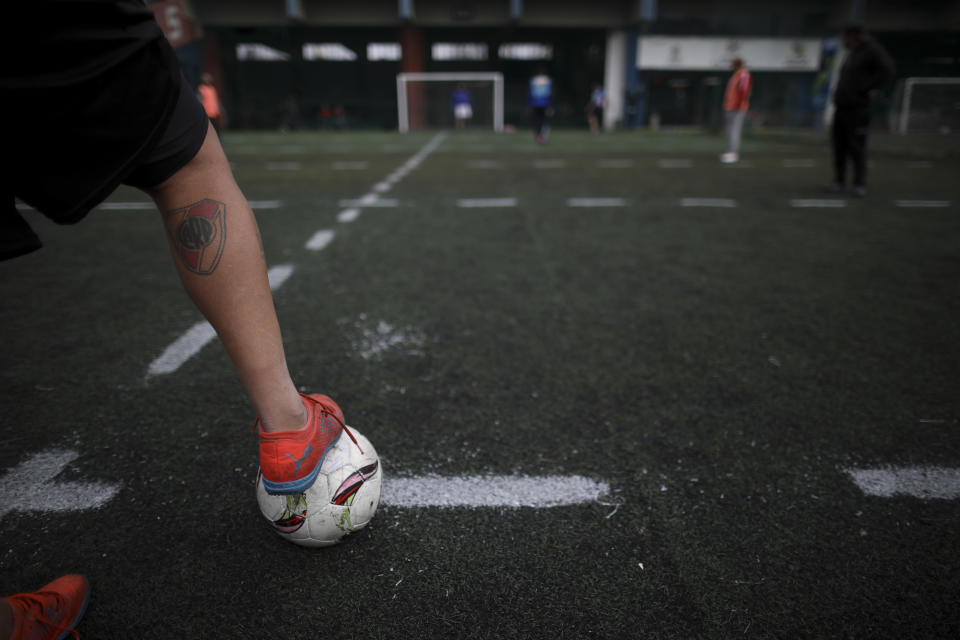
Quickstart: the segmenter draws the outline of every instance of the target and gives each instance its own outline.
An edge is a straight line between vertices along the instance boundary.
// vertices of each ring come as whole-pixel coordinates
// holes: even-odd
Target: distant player
[[[451,102],[453,109],[456,129],[465,129],[473,115],[471,96],[464,83],[459,83],[451,96]]]
[[[205,112],[215,130],[219,133],[223,125],[223,112],[218,93],[213,82],[213,76],[206,72],[202,74],[201,81],[198,87],[198,93]]]
[[[848,52],[841,68],[833,99],[836,108],[833,116],[832,137],[835,173],[835,180],[830,186],[830,191],[839,192],[845,188],[847,161],[852,161],[854,170],[853,181],[853,194],[858,197],[866,196],[866,147],[871,114],[871,101],[875,93],[894,76],[894,64],[888,53],[858,25],[850,25],[844,31],[843,42]]]
[[[750,73],[745,67],[742,58],[737,57],[732,60],[731,65],[733,72],[728,81],[724,97],[725,124],[727,133],[727,152],[721,155],[721,163],[734,163],[738,161],[743,125],[749,105],[749,100],[752,89],[752,77]]]
[[[546,142],[548,132],[552,101],[552,80],[546,73],[545,69],[541,67],[538,72],[530,81],[528,103],[532,111],[535,140],[541,145]]]
[[[599,133],[602,121],[604,108],[605,108],[607,99],[605,89],[598,83],[594,83],[589,100],[586,106],[586,113],[590,132],[593,134]]]
[[[197,96],[182,76],[176,56],[143,0],[112,0],[108,2],[61,2],[53,10],[47,2],[17,2],[14,13],[16,55],[0,55],[0,96],[6,113],[0,124],[6,157],[14,159],[0,175],[0,258],[12,258],[40,248],[40,240],[16,209],[16,197],[59,224],[77,223],[122,183],[141,189],[156,202],[178,275],[187,293],[221,338],[258,416],[259,464],[271,493],[301,493],[313,483],[327,450],[343,433],[343,411],[327,396],[299,394],[288,370],[256,219],[234,179],[219,141]],[[67,575],[39,591],[0,599],[0,638],[63,638],[82,614],[89,591],[85,579]],[[95,254],[109,260],[110,245],[90,247]],[[121,306],[104,312],[123,312]]]

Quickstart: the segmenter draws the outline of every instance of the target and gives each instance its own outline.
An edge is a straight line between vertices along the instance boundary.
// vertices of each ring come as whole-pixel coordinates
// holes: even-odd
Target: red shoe
[[[73,629],[84,614],[88,603],[90,590],[88,582],[84,576],[72,574],[57,579],[35,592],[17,594],[3,598],[11,607],[13,614],[13,625],[12,640],[61,640],[70,634],[79,639],[78,633]]]
[[[298,430],[272,432],[265,432],[260,425],[258,417],[255,425],[259,438],[259,460],[265,490],[271,494],[292,494],[303,493],[313,485],[328,451],[338,440],[344,429],[353,442],[358,442],[345,426],[343,412],[331,398],[318,394],[300,395],[309,415],[306,427]]]

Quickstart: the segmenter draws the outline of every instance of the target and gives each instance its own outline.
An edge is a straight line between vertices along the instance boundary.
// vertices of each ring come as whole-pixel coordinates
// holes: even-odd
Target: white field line
[[[284,162],[268,162],[266,165],[266,169],[270,171],[291,171],[300,170],[302,167],[302,163],[297,161],[288,161]]]
[[[461,208],[504,208],[517,206],[517,198],[477,198],[475,199],[457,199],[457,206]]]
[[[458,476],[448,477],[432,475],[410,478],[387,478],[382,487],[381,503],[390,506],[417,508],[426,507],[471,507],[508,507],[513,508],[528,507],[539,508],[572,505],[594,502],[611,492],[608,483],[580,476],[568,476],[552,475],[535,477],[527,476]]]
[[[960,498],[960,469],[939,467],[890,467],[886,468],[860,469],[843,469],[866,495],[882,497],[892,497],[896,495],[902,495],[925,499],[953,499]]]
[[[846,202],[844,200],[836,199],[793,199],[789,202],[791,206],[797,208],[842,208],[846,206]]]
[[[659,168],[670,169],[685,169],[693,167],[693,161],[690,159],[661,159],[657,161],[657,165]]]
[[[149,366],[147,372],[147,377],[168,374],[175,372],[187,361],[216,337],[216,332],[210,324],[204,320],[196,323],[163,351]],[[292,275],[294,268],[290,263],[273,266],[267,273],[271,290],[276,290]]]
[[[358,199],[347,199],[338,201],[341,207],[353,208],[357,207],[362,208],[372,207],[377,208],[394,208],[398,206],[398,202],[396,199],[364,198]]]
[[[282,201],[276,200],[266,200],[262,201],[248,201],[251,208],[255,210],[270,209],[274,209],[281,208],[283,205]]]
[[[741,160],[735,163],[723,164],[722,163],[721,168],[728,169],[749,169],[754,168],[753,162],[748,160]]]
[[[156,205],[152,202],[146,201],[138,202],[105,202],[96,207],[101,210],[113,210],[117,211],[128,210],[148,210],[155,209]],[[276,200],[266,200],[262,201],[249,201],[248,204],[254,209],[275,209],[283,206],[282,201]],[[17,206],[25,209],[26,207],[19,205]]]
[[[54,512],[83,510],[101,507],[112,499],[120,490],[120,485],[98,482],[54,482],[55,477],[71,462],[80,456],[75,450],[47,450],[33,456],[0,476],[0,518],[12,511]]]
[[[318,251],[323,249],[333,240],[335,235],[332,230],[317,230],[314,234],[305,244],[305,248],[314,251]]]
[[[927,200],[896,200],[896,206],[902,208],[946,208],[951,206],[951,201]]]
[[[147,377],[168,374],[175,372],[188,360],[216,337],[216,333],[212,326],[206,321],[201,321],[195,324],[165,349],[163,353],[150,364],[147,371]]]
[[[368,168],[369,164],[367,161],[337,161],[333,163],[333,168],[336,170],[363,170]]]
[[[268,276],[269,286],[272,292],[279,289],[292,274],[294,270],[293,264],[281,264],[280,265],[276,265],[268,270]]]
[[[543,159],[541,160],[535,160],[533,164],[534,168],[539,169],[557,169],[566,167],[566,161],[562,159]]]
[[[737,204],[736,200],[723,198],[705,198],[685,197],[681,199],[681,207],[699,207],[722,208],[735,208]]]
[[[96,207],[101,210],[147,210],[156,209],[156,204],[152,202],[105,202]]]
[[[337,216],[337,221],[343,223],[349,223],[354,221],[358,218],[360,214],[360,210],[356,208],[349,208],[340,212]]]
[[[491,160],[475,160],[467,162],[466,167],[472,169],[500,169],[503,165],[499,161]]]
[[[634,161],[630,159],[602,159],[598,161],[598,165],[600,168],[615,169],[624,169],[634,167]]]
[[[389,199],[380,199],[379,194],[389,191],[396,183],[400,181],[411,171],[417,168],[429,154],[433,152],[445,139],[446,134],[442,133],[436,135],[413,156],[408,159],[405,163],[396,169],[383,180],[375,185],[369,193],[365,194],[358,199],[340,200],[340,206],[348,208],[337,217],[342,222],[349,222],[356,219],[360,212],[359,209],[370,207],[398,207],[398,201]]]
[[[611,197],[605,198],[597,198],[582,197],[578,198],[571,198],[567,200],[568,207],[621,207],[626,205],[626,200],[622,198]]]
[[[812,168],[816,167],[816,161],[812,159],[784,159],[782,163],[784,168]]]

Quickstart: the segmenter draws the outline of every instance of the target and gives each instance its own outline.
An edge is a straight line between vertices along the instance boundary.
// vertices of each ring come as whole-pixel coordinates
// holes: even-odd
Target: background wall
[[[823,0],[772,3],[760,0],[590,0],[523,0],[521,12],[511,13],[511,0],[412,0],[413,17],[401,19],[398,0],[367,0],[359,2],[260,0],[165,0],[163,9],[175,12],[178,5],[195,26],[196,38],[177,49],[191,79],[202,70],[213,72],[233,127],[258,128],[330,126],[334,121],[320,114],[340,106],[347,115],[337,123],[352,127],[396,127],[396,74],[401,71],[499,71],[505,75],[505,122],[525,126],[527,82],[539,64],[545,64],[555,83],[555,126],[585,126],[583,112],[592,83],[611,79],[607,69],[608,39],[615,35],[628,45],[626,79],[611,88],[615,117],[610,126],[647,126],[653,113],[663,125],[718,127],[720,100],[727,73],[714,71],[635,70],[631,54],[644,35],[798,37],[835,38],[852,15],[862,11],[867,26],[896,59],[898,76],[960,76],[960,2],[943,0],[834,2]],[[813,126],[818,116],[813,100],[816,72],[756,72],[751,122],[755,126]],[[486,60],[437,61],[429,55],[434,42],[486,43],[489,54]],[[501,60],[495,53],[503,42],[529,42],[549,45],[554,52],[551,60]],[[303,60],[303,43],[339,43],[357,55],[354,61]],[[238,59],[237,44],[260,43],[289,57],[285,63]],[[368,42],[402,42],[403,60],[372,61],[365,56]],[[876,123],[882,123],[897,95],[893,83],[876,104]],[[644,5],[655,7],[655,20],[642,22]]]

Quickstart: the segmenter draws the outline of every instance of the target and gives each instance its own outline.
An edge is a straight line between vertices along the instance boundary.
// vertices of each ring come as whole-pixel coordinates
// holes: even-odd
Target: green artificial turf
[[[382,508],[369,528],[334,549],[308,550],[285,543],[261,520],[254,497],[256,450],[251,410],[221,345],[210,344],[172,375],[147,378],[147,367],[167,346],[201,318],[179,288],[156,212],[98,210],[76,227],[59,228],[28,212],[46,248],[0,266],[2,452],[0,474],[44,449],[72,449],[81,454],[57,480],[120,483],[120,494],[100,510],[71,512],[15,511],[0,518],[0,591],[36,588],[59,573],[82,571],[93,582],[93,599],[80,631],[91,638],[435,637],[500,638],[954,637],[960,630],[954,599],[960,588],[960,502],[864,496],[843,471],[850,467],[960,464],[960,253],[960,157],[943,139],[872,137],[869,195],[861,200],[822,191],[831,178],[828,142],[821,136],[756,131],[746,140],[739,168],[720,165],[721,139],[688,131],[600,135],[558,130],[542,148],[525,132],[447,134],[438,148],[379,198],[397,200],[394,207],[362,206],[354,222],[338,222],[336,216],[422,149],[435,133],[226,134],[223,142],[247,198],[281,204],[257,211],[269,265],[290,264],[295,272],[274,295],[296,384],[336,397],[351,424],[376,444],[388,479],[426,474],[580,474],[609,483],[613,492],[597,503],[553,508]],[[405,339],[365,358],[366,339],[384,325]],[[463,198],[516,198],[517,207],[467,209],[456,205]],[[570,208],[569,198],[622,198],[623,207]],[[681,207],[687,197],[733,199],[735,207]],[[305,249],[305,241],[322,228],[337,234],[322,252]],[[843,208],[796,208],[792,199],[838,199]],[[946,208],[900,208],[897,200],[948,201]],[[144,201],[144,195],[122,188],[111,202]],[[689,161],[689,168],[661,168],[663,159]]]

